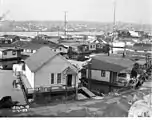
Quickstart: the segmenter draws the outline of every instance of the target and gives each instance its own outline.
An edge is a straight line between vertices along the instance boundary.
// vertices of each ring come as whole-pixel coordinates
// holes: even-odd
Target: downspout
[[[33,93],[33,99],[35,102],[36,97],[36,93],[35,86],[35,74],[36,73],[32,72],[34,75],[34,80]]]
[[[113,73],[114,72],[110,71],[110,83],[109,88],[109,92],[111,92],[111,86],[113,77]]]
[[[88,66],[88,87],[90,91],[91,89],[91,63],[89,61]]]
[[[78,93],[77,82],[77,75],[79,74],[75,75],[75,86],[76,94],[75,99],[77,100]]]

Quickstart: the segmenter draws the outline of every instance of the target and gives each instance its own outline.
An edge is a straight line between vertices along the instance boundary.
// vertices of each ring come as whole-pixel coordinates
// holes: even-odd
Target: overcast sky
[[[90,21],[107,22],[111,22],[113,19],[113,2],[114,0],[0,0],[1,1],[0,8],[0,15],[8,10],[11,12],[7,15],[7,19],[16,20],[64,20],[64,12],[62,11],[68,11],[67,19],[69,20]],[[151,23],[150,20],[152,20],[152,15],[150,17],[150,11],[152,14],[152,9],[150,7],[150,3],[152,0],[116,0],[117,1],[116,10],[116,21],[126,22],[145,23]]]

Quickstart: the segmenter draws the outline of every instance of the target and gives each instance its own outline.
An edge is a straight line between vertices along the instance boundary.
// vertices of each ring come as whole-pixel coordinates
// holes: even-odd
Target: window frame
[[[90,45],[91,50],[92,49],[92,45]]]
[[[7,51],[3,51],[3,55],[7,55]]]
[[[16,55],[16,51],[13,50],[12,53],[12,55]]]
[[[51,73],[51,84],[54,84],[54,73]]]
[[[61,73],[57,73],[57,84],[61,84]]]
[[[101,70],[101,77],[106,77],[106,71],[105,70]]]

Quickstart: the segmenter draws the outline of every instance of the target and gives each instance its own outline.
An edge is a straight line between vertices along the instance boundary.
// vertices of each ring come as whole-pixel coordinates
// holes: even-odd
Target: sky
[[[113,20],[114,12],[114,0],[0,0],[1,1],[0,6],[0,14],[4,13],[9,10],[10,11],[7,15],[5,19],[14,20],[64,20],[64,11],[67,11],[67,20],[70,21],[87,21],[108,22],[112,22]],[[150,8],[150,4],[152,3],[152,0],[116,0],[116,21],[123,22],[139,23],[146,24],[151,24],[152,19],[152,15],[149,14],[152,13],[152,8]]]

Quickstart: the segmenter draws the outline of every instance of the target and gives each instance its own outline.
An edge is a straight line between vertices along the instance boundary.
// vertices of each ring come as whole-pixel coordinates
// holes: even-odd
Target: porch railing
[[[31,94],[35,92],[38,93],[51,92],[61,91],[72,90],[76,88],[75,86],[71,86],[69,87],[66,85],[55,85],[57,86],[43,87],[39,87],[31,88],[27,88],[26,90],[28,94]]]

